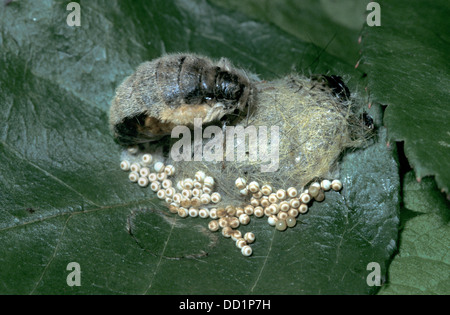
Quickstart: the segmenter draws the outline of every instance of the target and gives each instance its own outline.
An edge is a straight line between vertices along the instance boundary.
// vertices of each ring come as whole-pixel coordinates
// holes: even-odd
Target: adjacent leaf
[[[436,189],[436,185],[431,178],[424,178],[422,182],[418,184],[412,171],[406,174],[404,184],[404,212],[409,211],[415,213],[408,219],[403,219],[404,223],[400,241],[400,251],[394,259],[389,269],[389,282],[379,293],[384,294],[448,294],[450,290],[450,227],[449,223],[450,215],[448,202]]]
[[[376,288],[368,287],[366,281],[368,262],[379,262],[384,272],[395,245],[398,221],[398,185],[397,164],[385,144],[385,131],[381,127],[378,141],[370,147],[347,154],[342,164],[341,177],[345,185],[342,193],[329,192],[325,201],[314,205],[298,226],[283,233],[276,231],[262,220],[254,220],[246,228],[255,232],[254,255],[248,258],[242,256],[231,241],[208,231],[204,220],[191,218],[183,219],[169,214],[148,189],[141,189],[130,183],[118,166],[120,149],[114,144],[107,125],[108,103],[116,86],[142,61],[160,56],[164,52],[193,51],[215,57],[224,56],[268,79],[283,75],[297,62],[306,73],[313,67],[318,71],[338,73],[354,78],[355,84],[361,73],[324,52],[317,60],[317,47],[302,42],[269,25],[253,21],[244,16],[222,11],[204,1],[91,1],[81,2],[81,27],[69,27],[66,23],[66,3],[50,0],[43,2],[12,2],[2,8],[0,30],[0,225],[0,292],[6,294],[144,294],[225,294],[374,293]],[[67,265],[71,262],[80,263],[81,271],[81,287],[66,285]]]
[[[426,3],[422,1],[400,0],[402,1],[379,1],[381,8],[381,26],[365,27],[363,37],[363,58],[362,63],[368,74],[368,85],[372,101],[387,105],[384,121],[389,131],[389,138],[398,141],[404,141],[405,153],[418,178],[434,174],[439,188],[448,194],[450,183],[450,134],[447,126],[450,116],[448,107],[450,79],[449,74],[450,62],[448,56],[450,38],[448,36],[450,8],[447,1],[443,0]]]

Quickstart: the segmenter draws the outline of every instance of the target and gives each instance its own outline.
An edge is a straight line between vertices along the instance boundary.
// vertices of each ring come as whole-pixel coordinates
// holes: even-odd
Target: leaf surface
[[[448,33],[450,8],[447,1],[435,1],[431,4],[420,1],[379,1],[381,9],[381,26],[365,27],[362,38],[362,66],[368,74],[368,87],[372,101],[387,105],[384,121],[389,131],[389,138],[395,141],[404,141],[404,151],[418,178],[434,175],[439,188],[449,194],[450,176],[450,134],[448,127],[450,113],[448,105],[450,80],[449,74],[450,64],[448,56],[450,39]]]
[[[414,172],[410,171],[406,174],[404,184],[404,206],[402,220],[403,224],[400,242],[400,251],[395,257],[389,269],[389,283],[378,293],[383,294],[424,294],[428,295],[433,294],[445,295],[449,293],[450,283],[450,227],[449,223],[450,215],[448,202],[441,193],[437,191],[436,184],[432,178],[425,178],[420,184],[416,180]]]

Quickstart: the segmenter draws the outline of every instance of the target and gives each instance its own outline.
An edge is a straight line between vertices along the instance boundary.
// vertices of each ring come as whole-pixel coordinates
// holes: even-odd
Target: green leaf
[[[363,58],[361,63],[368,74],[368,86],[372,101],[387,105],[384,121],[389,131],[389,138],[398,141],[404,141],[405,154],[419,179],[429,175],[434,175],[439,188],[448,194],[450,183],[450,134],[448,130],[449,112],[448,106],[450,78],[449,73],[450,62],[448,57],[449,43],[448,29],[450,28],[448,17],[450,13],[447,1],[443,0],[426,3],[422,1],[400,0],[402,1],[379,1],[381,8],[381,26],[365,27],[362,40]]]
[[[205,220],[194,218],[182,219],[170,214],[148,189],[137,189],[119,168],[119,149],[113,141],[107,126],[107,111],[116,86],[142,61],[158,57],[164,52],[191,51],[215,57],[225,56],[267,79],[287,74],[295,63],[303,71],[333,72],[348,77],[356,87],[361,73],[325,52],[317,59],[319,47],[303,42],[268,24],[253,21],[242,15],[223,11],[203,1],[81,1],[81,27],[68,27],[66,3],[54,0],[40,1],[14,1],[2,7],[0,29],[0,279],[0,293],[7,294],[234,294],[374,293],[377,289],[366,284],[368,262],[380,262],[383,275],[396,243],[398,227],[398,174],[394,154],[386,146],[385,130],[381,127],[377,142],[366,149],[347,153],[342,162],[341,175],[344,191],[327,193],[325,202],[315,204],[296,227],[282,233],[275,230],[262,220],[254,220],[246,228],[255,232],[257,239],[253,247],[253,257],[243,257],[231,241],[209,231]],[[81,270],[81,286],[68,286],[66,282],[69,262],[79,262]]]
[[[406,173],[404,184],[404,207],[403,212],[412,212],[416,215],[403,216],[404,226],[402,230],[400,241],[400,250],[394,259],[389,269],[389,283],[378,293],[383,294],[440,294],[444,295],[449,293],[450,283],[450,228],[449,221],[450,217],[448,201],[436,189],[436,184],[432,178],[424,178],[422,182],[418,183],[413,172]]]
[[[366,3],[364,1],[344,0],[339,1],[327,0],[306,0],[301,1],[283,0],[249,0],[244,2],[237,0],[212,0],[212,2],[225,8],[230,8],[244,13],[253,18],[276,25],[281,29],[305,42],[309,42],[313,43],[327,52],[346,62],[350,65],[354,65],[359,58],[358,37],[365,19]],[[319,50],[315,53],[320,54]]]

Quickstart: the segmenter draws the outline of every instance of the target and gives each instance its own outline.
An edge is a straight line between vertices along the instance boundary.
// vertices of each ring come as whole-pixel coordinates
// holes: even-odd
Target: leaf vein
[[[258,282],[261,277],[263,271],[265,267],[270,254],[272,249],[275,236],[275,232],[273,232],[271,242],[269,247],[268,252],[262,265],[258,275],[253,285],[250,290],[250,292],[254,292],[253,291],[256,286]]]
[[[39,166],[35,164],[29,160],[25,159],[21,154],[4,141],[0,141],[1,145],[2,144],[13,153],[24,161],[54,180],[60,184],[64,186],[78,195],[84,199],[91,204],[99,207],[101,206],[97,204],[93,201],[87,198],[71,186],[63,181],[57,177]]]

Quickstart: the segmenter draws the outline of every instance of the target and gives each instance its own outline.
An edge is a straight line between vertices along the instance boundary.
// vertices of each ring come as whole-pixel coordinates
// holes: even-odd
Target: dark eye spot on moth
[[[349,88],[346,85],[341,77],[337,75],[313,75],[312,78],[313,80],[319,82],[318,87],[321,91],[325,91],[328,89],[334,96],[343,101],[347,101],[350,99],[351,95]],[[317,85],[313,85],[314,89]]]
[[[350,92],[348,88],[344,82],[343,81],[342,77],[336,75],[332,75],[330,76],[324,75],[323,77],[325,78],[334,95],[339,98],[346,100],[350,98]]]
[[[365,126],[370,129],[373,130],[374,128],[374,123],[373,119],[368,113],[364,112],[362,115],[362,119]]]

